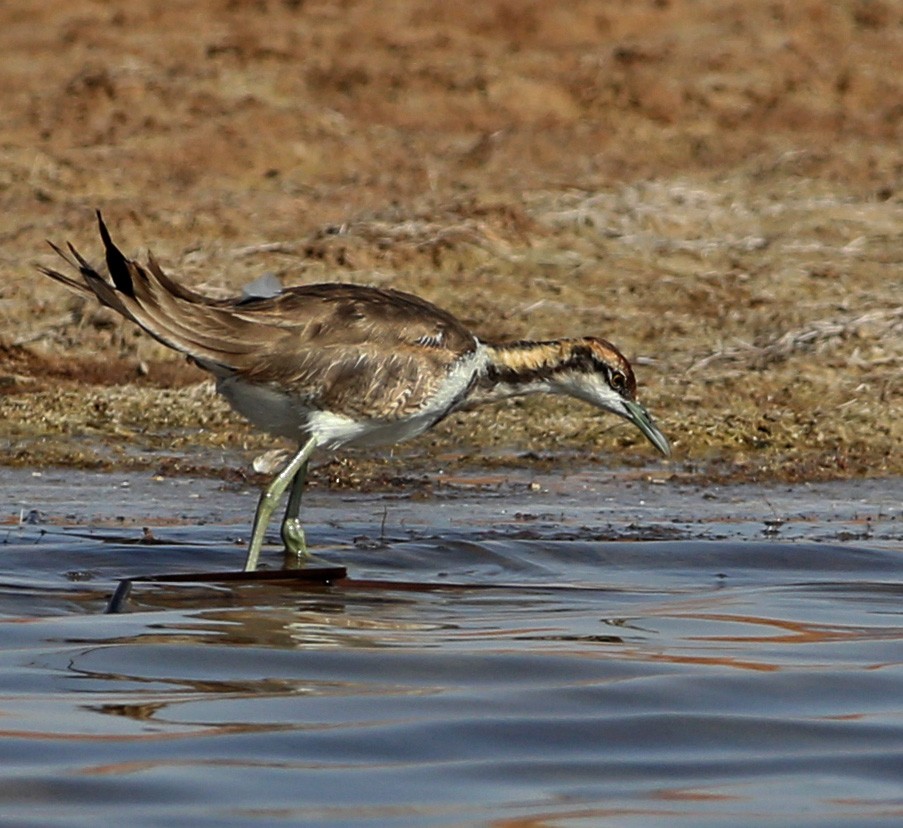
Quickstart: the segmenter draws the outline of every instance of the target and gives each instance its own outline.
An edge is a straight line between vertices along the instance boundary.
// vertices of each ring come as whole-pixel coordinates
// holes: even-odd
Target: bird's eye
[[[619,393],[623,393],[627,387],[627,379],[625,374],[617,370],[611,372],[610,379],[609,381],[612,388]]]

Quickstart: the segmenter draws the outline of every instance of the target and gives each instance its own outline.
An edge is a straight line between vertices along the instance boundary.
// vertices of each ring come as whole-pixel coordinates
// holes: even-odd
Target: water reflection
[[[42,825],[65,824],[102,813],[105,821],[131,820],[137,807],[155,824],[385,824],[390,825],[668,823],[675,821],[789,821],[803,809],[817,821],[851,824],[900,817],[899,772],[903,758],[900,551],[835,545],[700,541],[620,542],[466,535],[356,545],[337,530],[320,545],[324,558],[347,565],[353,577],[328,587],[284,582],[240,584],[136,584],[126,614],[102,615],[105,600],[118,578],[155,571],[216,571],[234,564],[235,550],[217,527],[162,530],[152,550],[90,536],[28,537],[4,546],[0,576],[0,789],[6,819],[25,821],[40,802]]]

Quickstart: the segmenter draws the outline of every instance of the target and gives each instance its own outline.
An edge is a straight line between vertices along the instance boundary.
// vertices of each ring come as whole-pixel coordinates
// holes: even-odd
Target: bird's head
[[[547,379],[552,391],[572,396],[624,418],[633,423],[664,456],[670,456],[671,450],[667,438],[655,425],[647,411],[636,399],[636,380],[629,362],[615,346],[605,340],[593,337],[584,337],[577,339],[567,339],[557,343],[561,350],[555,365]]]

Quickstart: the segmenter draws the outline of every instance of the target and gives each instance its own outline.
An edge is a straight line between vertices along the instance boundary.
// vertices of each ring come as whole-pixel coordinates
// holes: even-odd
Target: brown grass
[[[898,4],[873,0],[752,3],[494,1],[477,4],[210,0],[113,6],[88,0],[4,6],[0,24],[0,254],[5,276],[0,294],[0,441],[6,462],[27,464],[154,465],[161,454],[219,466],[226,451],[270,447],[212,398],[203,376],[130,327],[36,274],[33,265],[50,260],[44,239],[72,240],[90,257],[99,252],[91,212],[100,206],[128,253],[150,247],[168,270],[211,293],[228,293],[269,270],[289,282],[343,279],[411,289],[449,308],[490,338],[593,334],[615,340],[637,365],[641,394],[675,444],[675,474],[790,479],[902,474],[903,218],[900,195],[903,136],[903,15]],[[578,461],[645,462],[649,456],[631,431],[563,401],[529,399],[480,416],[460,415],[404,450],[405,464],[514,462],[571,452]]]

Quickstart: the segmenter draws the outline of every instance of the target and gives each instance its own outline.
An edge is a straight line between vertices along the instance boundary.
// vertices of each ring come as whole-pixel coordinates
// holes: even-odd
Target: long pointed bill
[[[671,452],[670,444],[664,434],[654,425],[650,416],[644,407],[638,403],[623,400],[623,405],[628,413],[627,417],[662,454],[666,457],[670,456]]]

